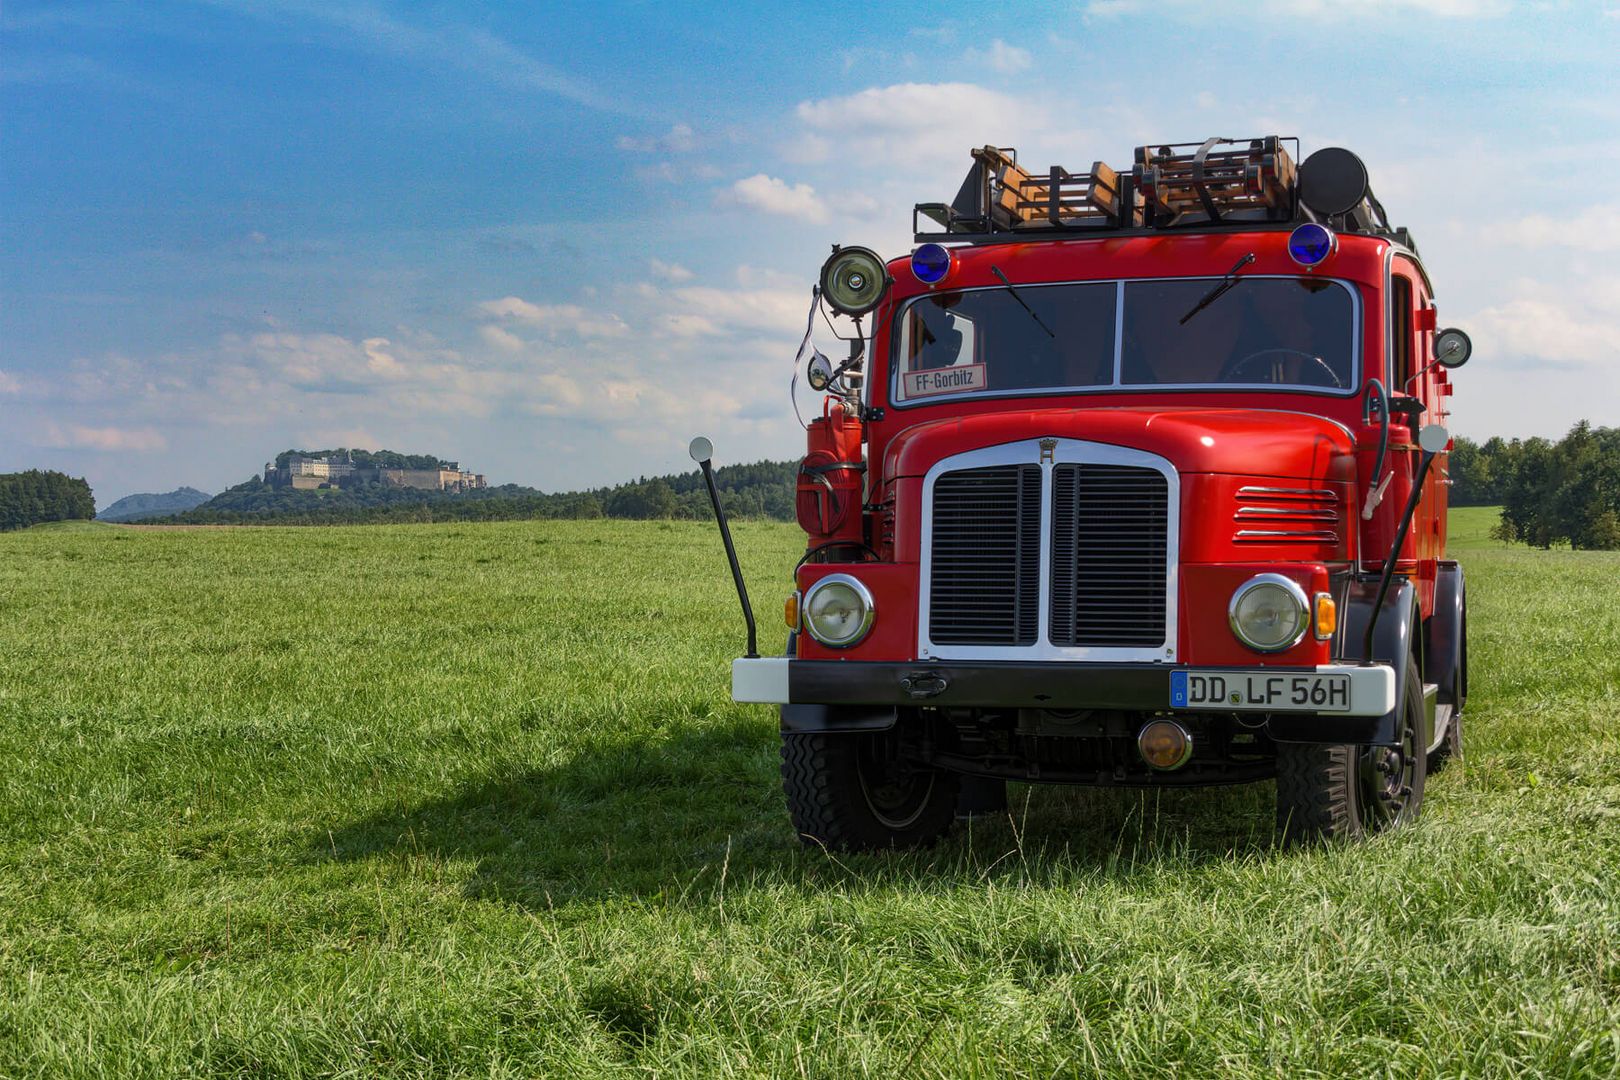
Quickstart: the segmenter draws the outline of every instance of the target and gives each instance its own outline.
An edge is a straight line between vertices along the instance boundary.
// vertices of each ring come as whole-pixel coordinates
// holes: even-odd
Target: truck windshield
[[[1004,287],[933,294],[911,301],[901,313],[894,390],[897,403],[919,402],[945,395],[1023,394],[1123,387],[1283,386],[1330,391],[1354,386],[1354,298],[1348,287],[1332,279],[1248,276],[1185,323],[1178,321],[1209,291],[1213,278],[1018,286],[1019,293],[1039,316],[1037,322]]]

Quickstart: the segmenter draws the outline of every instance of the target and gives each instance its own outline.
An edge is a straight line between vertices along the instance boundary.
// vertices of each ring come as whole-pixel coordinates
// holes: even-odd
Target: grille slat
[[[1162,473],[1147,468],[1093,464],[1059,464],[1053,474],[1051,643],[1058,646],[1154,647],[1165,642],[1168,524],[1168,485]]]
[[[964,470],[940,476],[934,483],[929,637],[939,644],[1034,645],[1039,625],[1040,468],[1035,465],[1010,465]]]

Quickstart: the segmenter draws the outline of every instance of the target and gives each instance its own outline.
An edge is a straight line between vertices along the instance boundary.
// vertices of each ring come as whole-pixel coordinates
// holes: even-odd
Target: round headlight
[[[802,617],[806,630],[818,642],[833,649],[852,646],[864,638],[873,622],[875,609],[871,594],[859,580],[846,574],[832,574],[815,583],[805,593],[802,605]]]
[[[823,266],[820,285],[822,294],[836,311],[851,316],[860,316],[872,310],[882,301],[891,283],[884,261],[874,252],[864,247],[847,247],[836,250]]]
[[[1233,595],[1229,608],[1230,625],[1234,635],[1248,647],[1260,652],[1276,652],[1292,647],[1302,639],[1309,624],[1309,604],[1305,592],[1298,583],[1283,575],[1267,573],[1258,575],[1243,584]]]

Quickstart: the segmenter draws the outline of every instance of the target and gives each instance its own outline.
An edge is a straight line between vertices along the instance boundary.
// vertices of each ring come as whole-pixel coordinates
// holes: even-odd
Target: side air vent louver
[[[1165,643],[1168,540],[1168,486],[1164,475],[1154,469],[1098,464],[1059,464],[1053,475],[1051,643],[1060,646],[1156,647]]]
[[[930,640],[943,644],[1034,645],[1039,630],[1041,473],[1039,465],[1008,465],[964,470],[940,476],[933,489],[929,627]]]

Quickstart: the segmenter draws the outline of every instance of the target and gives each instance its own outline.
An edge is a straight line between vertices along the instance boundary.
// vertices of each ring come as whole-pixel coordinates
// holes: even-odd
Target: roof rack
[[[1264,210],[1268,219],[1291,220],[1294,216],[1296,170],[1293,159],[1281,143],[1292,140],[1298,153],[1297,139],[1287,140],[1274,136],[1249,141],[1247,146],[1234,150],[1215,150],[1216,146],[1233,144],[1235,140],[1212,138],[1200,144],[1175,144],[1137,147],[1133,175],[1148,207],[1151,224],[1163,220],[1169,225],[1201,209],[1208,223],[1220,223],[1229,214],[1250,210]]]
[[[1270,136],[1243,140],[1212,138],[1201,143],[1155,144],[1136,147],[1133,169],[1123,172],[1098,161],[1081,174],[1054,165],[1042,174],[1019,165],[1014,149],[989,145],[972,150],[973,165],[951,203],[918,203],[914,208],[912,225],[916,241],[978,241],[1067,236],[1119,230],[1238,227],[1318,220],[1342,231],[1385,235],[1416,250],[1408,231],[1391,227],[1383,208],[1367,184],[1365,165],[1351,151],[1327,147],[1296,166],[1299,144],[1295,137]],[[922,229],[925,220],[938,229]]]

